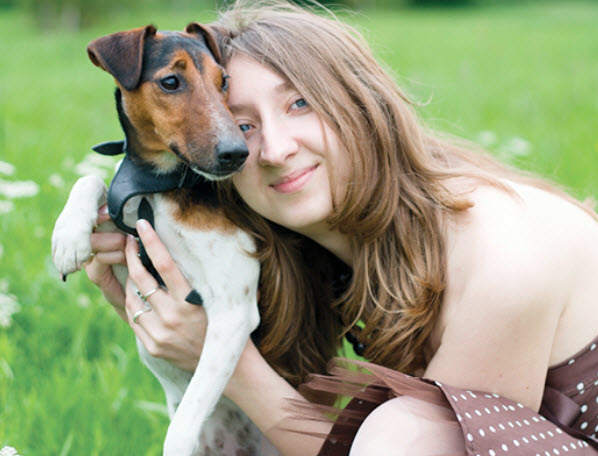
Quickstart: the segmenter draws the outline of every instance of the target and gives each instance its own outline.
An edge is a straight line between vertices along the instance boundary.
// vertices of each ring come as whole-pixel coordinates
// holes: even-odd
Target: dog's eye
[[[180,83],[179,79],[175,76],[168,76],[159,81],[162,88],[168,91],[174,91],[178,89],[180,85]]]
[[[224,75],[222,79],[222,83],[221,88],[222,92],[227,92],[229,85],[228,81],[230,78],[230,76],[226,75]]]

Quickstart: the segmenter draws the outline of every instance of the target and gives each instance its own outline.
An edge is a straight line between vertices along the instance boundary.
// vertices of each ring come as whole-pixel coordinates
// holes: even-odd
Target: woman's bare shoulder
[[[550,284],[563,290],[563,280],[574,280],[579,257],[588,254],[588,244],[598,245],[598,222],[579,206],[553,193],[532,186],[507,182],[507,190],[486,185],[477,187],[468,195],[473,204],[471,208],[451,218],[447,223],[446,236],[448,260],[447,265],[449,280],[459,280],[465,272],[468,284],[481,273],[480,281],[490,273],[517,281],[524,281],[529,285],[536,284],[543,287]],[[557,283],[553,282],[555,274],[562,280]],[[568,270],[570,277],[562,266],[572,266]]]
[[[501,393],[536,408],[540,401],[545,373],[552,358],[553,343],[563,312],[576,281],[575,249],[581,244],[574,240],[576,230],[588,224],[587,235],[591,236],[590,222],[596,223],[582,209],[550,193],[530,187],[513,184],[511,191],[489,186],[479,186],[470,195],[474,206],[447,222],[447,282],[440,319],[435,331],[436,347],[426,375],[450,384]]]
[[[510,184],[511,192],[488,186],[478,187],[470,195],[473,206],[447,223],[447,283],[440,320],[435,332],[437,344],[441,341],[443,330],[452,324],[454,333],[466,328],[459,327],[467,316],[479,321],[489,320],[486,330],[492,330],[494,325],[508,324],[509,320],[516,319],[534,321],[540,314],[545,321],[539,328],[550,345],[555,337],[564,354],[573,346],[582,344],[589,334],[580,335],[579,342],[569,336],[571,331],[562,331],[566,324],[572,327],[579,324],[578,318],[589,305],[587,296],[598,291],[592,291],[594,280],[589,277],[598,274],[598,222],[580,207],[552,193],[528,185]],[[555,352],[550,355],[551,360],[563,356]],[[572,320],[567,323],[563,315]],[[570,308],[575,311],[564,312]]]
[[[547,272],[542,270],[547,256],[556,254],[554,248],[546,250],[547,245],[554,242],[549,231],[540,220],[540,213],[548,210],[540,210],[538,206],[547,202],[533,199],[512,187],[509,191],[499,188],[486,185],[478,187],[467,196],[474,203],[472,207],[451,217],[446,227],[447,265],[449,285],[461,284],[468,287],[479,286],[489,290],[496,281],[493,277],[511,281],[528,281],[531,277],[526,277],[533,268],[534,277]]]

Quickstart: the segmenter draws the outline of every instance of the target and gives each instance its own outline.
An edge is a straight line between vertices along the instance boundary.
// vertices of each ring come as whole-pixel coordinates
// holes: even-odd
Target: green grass
[[[90,39],[110,32],[155,22],[160,28],[180,29],[191,20],[208,20],[213,16],[203,13],[147,11],[118,16],[83,33],[43,33],[35,29],[25,15],[12,11],[0,11],[0,100],[2,120],[0,127],[0,161],[11,163],[16,169],[12,176],[0,176],[4,181],[35,181],[41,188],[37,196],[13,200],[15,210],[0,215],[0,291],[15,296],[21,308],[9,328],[0,328],[0,447],[11,444],[24,456],[65,455],[158,455],[168,420],[155,404],[163,404],[163,395],[157,383],[138,360],[132,334],[81,273],[70,277],[67,285],[60,282],[50,260],[50,237],[53,224],[77,175],[75,169],[95,143],[121,137],[113,107],[111,78],[88,63],[84,48]],[[577,196],[598,196],[598,42],[594,28],[598,20],[598,3],[562,1],[456,10],[372,11],[349,18],[368,36],[378,54],[417,101],[425,102],[420,114],[435,128],[487,143],[492,152],[569,187]]]

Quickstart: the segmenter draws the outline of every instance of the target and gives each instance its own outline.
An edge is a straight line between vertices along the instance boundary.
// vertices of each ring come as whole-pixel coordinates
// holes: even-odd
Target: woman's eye
[[[243,124],[239,125],[240,130],[244,133],[248,132],[250,130],[251,126],[248,124]]]
[[[301,98],[297,100],[292,104],[292,107],[297,108],[302,108],[307,106],[307,102],[302,98]]]
[[[222,79],[222,81],[221,88],[222,92],[227,92],[229,85],[228,81],[230,78],[230,76],[226,75],[224,75]]]
[[[180,86],[180,82],[178,78],[175,76],[169,76],[164,78],[159,81],[161,87],[167,91],[173,91],[177,90]]]

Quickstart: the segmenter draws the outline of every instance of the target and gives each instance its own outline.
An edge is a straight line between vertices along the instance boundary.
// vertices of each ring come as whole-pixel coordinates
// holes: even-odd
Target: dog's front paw
[[[64,280],[68,274],[72,273],[82,268],[83,264],[91,258],[92,251],[91,246],[91,234],[97,222],[97,212],[99,205],[105,197],[106,187],[102,180],[94,176],[89,176],[80,179],[73,188],[66,205],[56,222],[52,236],[52,256],[54,264]]]
[[[89,228],[82,225],[78,227],[72,226],[68,227],[57,222],[52,238],[52,257],[55,265],[63,280],[66,280],[67,275],[80,269],[91,257],[91,234],[94,224]]]

